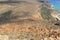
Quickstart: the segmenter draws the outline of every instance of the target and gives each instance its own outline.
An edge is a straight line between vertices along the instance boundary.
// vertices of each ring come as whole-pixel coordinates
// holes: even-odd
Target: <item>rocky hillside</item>
[[[60,40],[60,31],[59,33],[60,29],[60,25],[56,24],[51,15],[51,10],[50,8],[49,10],[50,6],[51,5],[39,2],[30,2],[22,1],[18,3],[2,3],[0,6],[0,40]]]
[[[7,4],[3,4],[0,6],[1,10],[0,8],[0,13],[1,17],[0,15],[1,19],[0,17],[1,21],[9,20],[7,21],[13,21],[26,20],[26,19],[31,20],[42,20],[42,18],[39,12],[38,12],[40,8],[38,8],[42,5],[38,3],[31,3],[25,2],[21,2],[19,3],[14,3],[16,4],[13,3],[9,4],[11,3]]]

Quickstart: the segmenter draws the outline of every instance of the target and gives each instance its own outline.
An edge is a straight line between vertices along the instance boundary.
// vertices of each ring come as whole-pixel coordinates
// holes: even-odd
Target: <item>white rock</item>
[[[9,40],[9,36],[7,35],[0,35],[0,40]]]
[[[57,40],[60,40],[60,37],[57,37]]]
[[[44,40],[48,40],[47,36],[45,39],[44,37]]]
[[[48,39],[53,40],[55,39],[51,37]]]

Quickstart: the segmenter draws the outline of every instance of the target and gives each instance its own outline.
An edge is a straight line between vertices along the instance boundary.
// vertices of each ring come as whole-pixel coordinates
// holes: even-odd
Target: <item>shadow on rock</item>
[[[13,13],[12,12],[11,9],[10,11],[3,13],[0,15],[0,24],[11,23],[12,21],[10,20],[15,19],[19,16],[14,17],[10,15]]]

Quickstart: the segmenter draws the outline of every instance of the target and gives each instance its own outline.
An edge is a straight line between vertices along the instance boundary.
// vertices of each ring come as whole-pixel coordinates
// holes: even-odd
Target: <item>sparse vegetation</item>
[[[43,4],[41,7],[41,16],[45,19],[50,20],[51,18],[51,14],[50,16],[51,12],[48,8],[48,5]]]

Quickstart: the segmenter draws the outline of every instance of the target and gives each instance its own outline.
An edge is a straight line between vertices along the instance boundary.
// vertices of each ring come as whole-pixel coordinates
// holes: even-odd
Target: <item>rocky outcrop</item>
[[[60,11],[58,10],[53,10],[52,14],[51,12],[52,17],[54,17],[56,21],[60,20]]]

